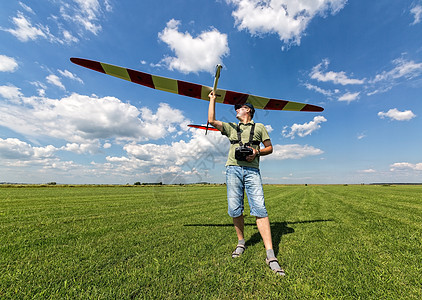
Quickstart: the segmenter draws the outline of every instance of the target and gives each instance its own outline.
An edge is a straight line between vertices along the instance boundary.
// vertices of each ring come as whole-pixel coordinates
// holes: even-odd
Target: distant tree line
[[[163,184],[162,182],[154,183],[147,183],[135,182],[134,185],[163,185]]]

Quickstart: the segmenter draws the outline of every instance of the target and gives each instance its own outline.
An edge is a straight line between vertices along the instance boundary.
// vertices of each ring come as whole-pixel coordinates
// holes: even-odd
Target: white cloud
[[[100,3],[98,0],[83,0],[61,1],[53,1],[50,6],[52,12],[47,19],[42,21],[45,25],[39,23],[33,25],[29,17],[24,15],[21,11],[17,11],[17,17],[11,18],[15,28],[1,28],[1,29],[14,35],[21,41],[25,42],[31,40],[35,40],[39,38],[43,38],[47,39],[51,42],[63,44],[70,44],[78,42],[80,37],[84,37],[85,32],[89,32],[97,35],[102,29],[100,22],[104,15],[104,10],[111,13],[112,7],[109,1],[105,0]],[[28,13],[35,15],[34,11],[28,6],[19,1],[20,6]],[[56,29],[55,34],[51,33],[50,28]],[[57,8],[57,12],[53,11]]]
[[[182,166],[189,162],[193,162],[197,164],[199,160],[207,159],[211,156],[220,160],[226,157],[229,147],[229,143],[226,137],[217,132],[213,132],[205,136],[203,131],[197,130],[193,132],[193,136],[191,140],[187,142],[181,140],[170,145],[144,144],[127,144],[123,149],[128,153],[130,160],[135,159],[143,162],[151,166],[161,166],[163,167],[171,165]]]
[[[360,133],[357,135],[357,139],[360,140],[366,137],[366,134],[364,133]]]
[[[23,9],[32,14],[35,14],[31,7],[30,7],[23,3],[19,1],[19,4]]]
[[[95,177],[95,171],[85,166],[76,164],[72,161],[62,161],[54,155],[60,150],[53,145],[49,145],[42,147],[35,147],[32,145],[15,138],[0,139],[0,167],[7,170],[7,179],[12,181],[23,182],[39,183],[44,180],[40,178],[49,178],[45,181],[53,181],[59,178],[62,180],[67,177],[78,176],[82,174],[89,178]]]
[[[267,130],[268,133],[270,133],[274,130],[271,125],[264,125]]]
[[[161,61],[171,70],[175,69],[185,73],[202,71],[206,71],[212,73],[217,64],[222,64],[222,57],[229,54],[229,48],[226,34],[221,34],[216,28],[209,31],[205,31],[195,38],[188,33],[183,33],[178,31],[179,21],[173,19],[168,22],[166,27],[163,31],[159,33],[159,39],[168,44],[171,50],[175,52],[176,57],[166,57]]]
[[[395,66],[390,70],[381,72],[375,75],[373,79],[369,80],[368,83],[371,84],[371,90],[365,93],[369,96],[380,93],[386,92],[392,89],[396,85],[400,84],[402,82],[409,82],[421,76],[422,74],[422,63],[418,63],[414,61],[406,59],[403,56],[392,61],[392,64]]]
[[[217,132],[210,132],[205,136],[203,131],[190,129],[194,136],[188,141],[182,140],[168,144],[163,145],[150,143],[146,144],[141,144],[131,143],[124,146],[127,156],[117,157],[107,156],[107,162],[114,164],[114,168],[119,168],[131,173],[142,171],[144,176],[150,178],[150,182],[163,180],[158,178],[167,178],[164,181],[176,182],[181,180],[184,181],[203,181],[208,175],[209,170],[213,169],[218,165],[224,164],[230,145],[226,137]]]
[[[236,9],[232,14],[239,30],[248,30],[252,35],[256,35],[270,33],[276,33],[283,42],[287,44],[295,44],[299,45],[302,37],[309,23],[315,16],[319,15],[323,16],[328,13],[334,15],[342,9],[348,0],[266,0],[262,1],[258,0],[225,0],[229,3],[233,3]]]
[[[374,79],[370,83],[376,83],[382,81],[391,81],[402,78],[412,79],[422,74],[422,63],[416,63],[413,61],[402,58],[399,58],[392,61],[395,66],[391,71],[385,71],[381,73],[376,75]]]
[[[175,131],[176,124],[180,130],[186,131],[188,129],[187,125],[191,122],[183,116],[183,112],[177,109],[172,108],[167,104],[161,102],[155,114],[148,108],[140,108],[142,123],[144,135],[146,135],[146,139],[157,139],[165,137],[169,133]]]
[[[4,139],[0,138],[0,155],[2,159],[25,159],[23,160],[29,159],[32,155],[33,157],[34,153],[32,147],[26,143],[21,141],[17,139],[11,138]]]
[[[58,39],[59,42],[63,44],[68,44],[75,43],[79,41],[79,39],[72,35],[73,34],[69,31],[64,29],[62,30],[63,40]]]
[[[331,90],[326,90],[314,85],[307,83],[306,82],[305,86],[308,90],[312,90],[319,93],[324,95],[328,97],[332,96],[335,92],[329,91]],[[339,91],[337,90],[336,90],[337,92]]]
[[[70,143],[66,144],[66,146],[61,147],[60,150],[67,151],[79,154],[88,153],[94,154],[99,152],[100,147],[100,142],[97,140],[93,140],[92,142],[88,143],[84,143],[80,144],[76,143]]]
[[[287,145],[275,145],[273,153],[267,158],[263,156],[263,159],[285,160],[286,159],[300,159],[305,157],[310,156],[320,155],[324,153],[322,150],[308,145],[303,146],[298,144],[289,144]]]
[[[44,89],[47,89],[47,86],[43,83],[39,81],[34,81],[29,83],[36,87]]]
[[[310,180],[313,178],[311,177],[292,177],[295,175],[291,173],[290,172],[289,176],[284,176],[278,179],[293,181],[297,182],[298,181],[306,180]],[[267,177],[262,179],[272,180],[276,180],[279,178],[271,178]]]
[[[29,40],[36,40],[38,37],[47,38],[48,34],[48,29],[40,24],[33,26],[29,20],[20,12],[18,12],[18,15],[12,19],[15,25],[15,29],[5,29],[3,28],[1,29],[10,33],[16,37],[21,41],[25,42]]]
[[[51,157],[57,149],[54,146],[50,145],[43,147],[34,147],[27,143],[15,138],[10,138],[4,139],[0,138],[0,156],[2,159],[15,160],[25,160],[23,161],[34,159],[41,159]]]
[[[76,3],[77,3],[82,14],[86,16],[90,19],[95,19],[100,9],[100,3],[97,1],[99,0],[72,0]]]
[[[167,104],[161,103],[156,112],[143,108],[139,109],[114,97],[97,98],[76,94],[60,99],[50,99],[42,97],[24,97],[14,94],[20,97],[20,101],[26,105],[18,105],[14,103],[0,102],[0,125],[9,128],[26,136],[39,137],[46,136],[64,140],[71,143],[97,145],[94,147],[99,148],[98,140],[115,138],[116,140],[131,141],[144,141],[163,138],[167,136],[172,128],[176,128],[180,131],[187,131],[187,124],[191,122],[185,118],[180,110],[174,109]],[[74,145],[68,145],[67,150],[76,149]]]
[[[329,71],[324,73],[324,72],[328,67],[329,63],[330,63],[328,59],[324,59],[323,62],[315,66],[312,70],[310,74],[311,78],[321,82],[331,82],[335,84],[348,85],[360,85],[365,83],[365,79],[357,79],[349,78],[344,71],[338,72]]]
[[[358,99],[359,99],[360,92],[358,92],[352,93],[348,92],[338,98],[338,101],[344,101],[349,103]]]
[[[359,171],[360,173],[364,173],[368,174],[372,173],[376,173],[376,170],[372,169],[368,169]]]
[[[290,133],[289,131],[288,133],[287,126],[283,129],[282,134],[285,138],[289,138],[294,139],[296,135],[300,137],[304,137],[319,129],[321,127],[320,123],[328,121],[325,117],[321,116],[317,116],[312,119],[314,120],[307,123],[301,124],[293,124],[290,129]]]
[[[422,12],[422,5],[415,5],[410,11],[414,16],[414,20],[412,24],[410,25],[415,25],[421,22]]]
[[[105,8],[107,12],[112,12],[113,8],[111,5],[109,0],[104,0],[104,2]]]
[[[63,70],[58,70],[59,73],[63,76],[76,81],[82,84],[83,84],[82,78],[81,80],[77,75],[76,75],[67,70],[61,71]]]
[[[40,97],[44,97],[46,93],[45,89],[37,89],[37,92]]]
[[[20,92],[20,88],[17,87],[12,85],[9,85],[5,86],[0,86],[0,96],[1,96],[6,99],[11,100],[19,100],[20,97],[22,97],[22,93]]]
[[[376,89],[366,93],[367,96],[371,96],[377,94],[386,92],[392,89],[392,86],[384,86],[386,87],[382,87],[378,89]]]
[[[44,83],[37,81],[33,81],[35,82],[31,82],[29,83],[36,87],[37,87],[37,92],[40,97],[44,97],[46,92],[47,87]]]
[[[78,154],[91,153],[101,150],[94,147],[100,145],[71,143],[59,148],[49,145],[45,147],[35,147],[25,142],[15,139],[0,140],[0,166],[13,168],[13,172],[19,182],[26,181],[47,181],[44,174],[48,174],[49,181],[63,181],[68,177],[73,183],[77,177],[85,183],[98,181],[103,183],[113,179],[118,182],[130,180],[134,177],[147,182],[164,181],[168,183],[206,181],[210,178],[208,172],[224,163],[229,147],[229,143],[226,137],[217,132],[210,132],[206,137],[202,130],[189,130],[193,135],[191,139],[187,141],[182,140],[166,145],[147,143],[149,144],[140,144],[132,143],[126,144],[123,148],[127,155],[119,157],[115,156],[107,156],[105,163],[91,162],[89,166],[76,164],[71,161],[61,161],[56,155],[63,151],[71,151]],[[105,143],[104,148],[111,146]]]
[[[422,163],[413,164],[411,163],[406,162],[403,162],[399,163],[395,163],[390,166],[390,171],[396,171],[409,170],[418,171],[422,171]]]
[[[35,147],[25,142],[15,139],[0,140],[0,165],[12,168],[13,172],[20,182],[25,181],[33,182],[36,174],[36,181],[65,181],[68,177],[71,183],[78,179],[84,182],[119,182],[123,181],[128,182],[134,178],[138,180],[150,182],[161,181],[169,183],[206,181],[210,179],[209,172],[213,169],[218,168],[225,162],[230,144],[226,137],[217,132],[209,132],[207,136],[200,130],[189,129],[193,136],[187,141],[181,140],[168,144],[157,144],[153,143],[141,144],[132,141],[124,146],[125,156],[106,156],[106,163],[97,163],[93,161],[89,166],[79,165],[71,161],[62,161],[56,155],[63,151],[71,151],[79,154],[86,153],[94,153],[101,150],[101,145],[96,138],[94,143],[90,144],[88,138],[86,143],[71,142],[59,148],[51,145],[43,147]],[[323,154],[321,150],[309,146],[291,145],[283,146],[275,145],[275,150],[269,159],[298,159],[306,156]],[[69,122],[56,116],[54,121],[61,123],[57,130],[78,132],[82,126],[69,127]],[[107,149],[112,144],[105,142],[103,148]],[[3,112],[0,106],[0,121]],[[28,173],[28,167],[34,167]],[[34,124],[35,129],[40,124]],[[40,102],[40,98],[33,101]],[[24,111],[22,115],[28,115]],[[49,126],[45,126],[41,129],[45,129]],[[31,102],[27,98],[26,102]]]
[[[6,56],[7,55],[0,55],[0,72],[13,72],[17,70],[18,66],[18,64],[14,58]]]
[[[125,145],[123,148],[127,155],[125,156],[107,156],[106,158],[110,169],[115,170],[121,170],[128,174],[138,173],[142,172],[142,176],[150,178],[149,182],[160,181],[163,177],[167,178],[167,181],[174,182],[184,177],[189,178],[190,181],[202,181],[206,178],[209,171],[225,163],[230,144],[226,137],[217,132],[210,132],[205,136],[203,131],[200,130],[190,129],[193,135],[191,139],[187,141],[182,140],[168,144],[157,144],[153,143],[139,144],[134,142]],[[273,159],[277,160],[290,159],[299,159],[307,156],[316,155],[321,155],[323,151],[310,146],[290,145],[283,146],[279,145],[275,145],[273,154],[268,157],[263,157],[263,159]]]
[[[102,27],[98,22],[98,20],[101,15],[101,6],[98,0],[74,0],[76,5],[63,4],[60,9],[62,17],[67,21],[76,23],[82,26],[85,30],[90,32],[96,35],[101,31]],[[105,1],[106,11],[112,11],[111,7],[108,1]]]
[[[73,3],[60,2],[60,16],[66,21],[72,25],[68,27],[73,29],[75,23],[78,27],[82,27],[82,30],[77,31],[79,36],[83,36],[84,30],[93,34],[96,35],[103,29],[100,22],[104,15],[104,10],[107,12],[112,12],[112,7],[109,0],[105,0],[101,2],[97,0],[73,0]],[[64,30],[62,31],[65,42],[69,43],[79,41],[70,30]]]
[[[391,119],[391,120],[402,121],[408,121],[416,117],[416,116],[411,110],[399,111],[398,109],[394,108],[395,109],[391,109],[387,112],[380,112],[379,111],[378,116],[383,119],[387,117]]]
[[[349,102],[354,101],[360,98],[361,94],[368,96],[387,92],[402,81],[410,81],[415,79],[419,79],[422,74],[422,64],[405,58],[403,53],[403,56],[392,61],[394,67],[389,70],[380,72],[370,79],[355,79],[350,77],[346,72],[342,71],[339,72],[327,71],[330,62],[328,59],[324,59],[321,63],[313,67],[309,74],[309,78],[322,82],[337,84],[344,86],[349,85],[362,85],[361,91],[353,92],[345,90],[340,91],[339,89],[331,90],[322,88],[306,82],[304,85],[308,90],[312,90],[331,98],[336,94],[342,92],[342,96],[337,96],[339,101],[344,101]]]
[[[60,79],[57,75],[51,74],[46,77],[47,82],[60,88],[64,90],[65,90],[65,86],[62,83]]]

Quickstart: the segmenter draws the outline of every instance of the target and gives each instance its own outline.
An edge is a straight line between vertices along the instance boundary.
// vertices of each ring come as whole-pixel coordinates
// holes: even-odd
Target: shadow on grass
[[[302,224],[315,223],[324,222],[328,222],[335,221],[332,219],[319,219],[317,220],[312,220],[289,222],[271,222],[271,229],[274,252],[277,256],[279,251],[279,245],[281,241],[282,236],[288,234],[293,233],[296,231],[287,225]],[[259,232],[257,230],[246,242],[246,247],[251,246],[256,244],[261,241],[261,237]],[[183,226],[194,227],[198,226],[201,227],[233,227],[233,224],[186,224]],[[256,228],[256,223],[249,223],[245,222],[245,226],[255,226]]]

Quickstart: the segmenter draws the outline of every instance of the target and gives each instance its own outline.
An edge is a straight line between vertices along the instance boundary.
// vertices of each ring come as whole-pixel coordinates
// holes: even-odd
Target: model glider
[[[209,101],[208,95],[211,90],[216,90],[216,102],[233,105],[251,103],[257,109],[295,111],[320,112],[325,110],[321,107],[309,104],[295,102],[284,100],[263,97],[221,89],[217,89],[217,83],[220,72],[221,66],[218,66],[214,83],[214,87],[210,87],[198,84],[167,78],[108,64],[96,61],[79,58],[70,58],[71,62],[90,69],[109,75],[133,82],[144,86],[160,90],[190,97]]]

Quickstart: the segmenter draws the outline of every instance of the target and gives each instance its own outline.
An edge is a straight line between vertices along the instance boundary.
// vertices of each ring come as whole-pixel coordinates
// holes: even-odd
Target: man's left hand
[[[252,155],[246,156],[246,161],[248,162],[252,162],[255,158],[258,153],[259,152],[255,149],[251,147],[248,148],[251,148],[253,150],[253,154]]]

